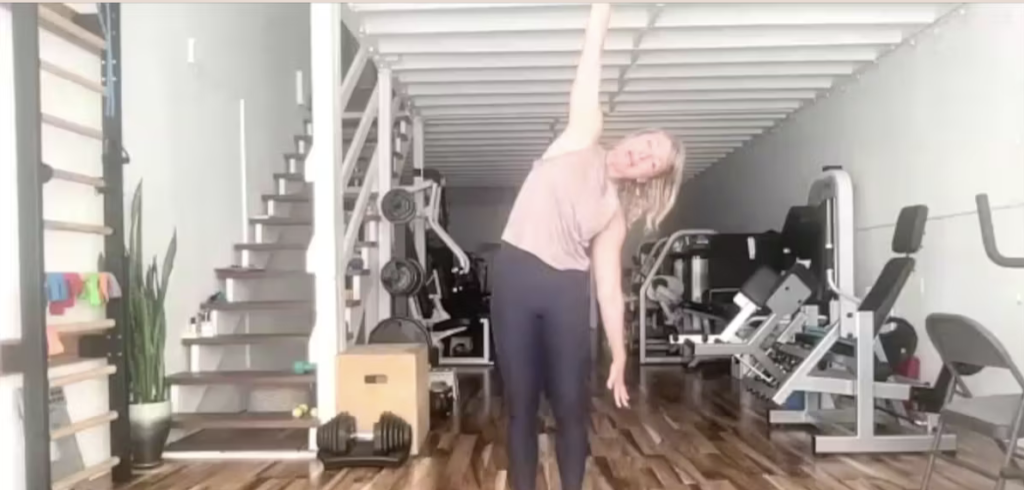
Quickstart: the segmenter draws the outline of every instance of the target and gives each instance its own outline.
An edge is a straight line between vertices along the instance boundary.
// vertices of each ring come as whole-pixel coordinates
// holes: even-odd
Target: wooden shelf
[[[53,180],[58,180],[86,185],[94,187],[97,189],[103,189],[106,185],[105,181],[101,178],[70,171],[57,169],[51,166],[50,168]]]
[[[112,457],[101,463],[72,474],[52,484],[52,490],[71,490],[78,484],[96,479],[111,472],[112,469],[120,463],[120,459],[116,457]]]
[[[55,64],[44,60],[40,60],[40,67],[42,71],[74,83],[99,94],[103,94],[104,86],[100,83],[77,74],[63,68]]]
[[[116,372],[116,367],[112,365],[105,365],[93,369],[63,376],[55,377],[50,378],[50,387],[52,388],[65,386],[101,377],[106,377]],[[94,359],[86,359],[90,361]]]
[[[55,440],[73,435],[91,428],[110,423],[118,418],[118,412],[111,411],[106,413],[69,424],[69,425],[55,429],[50,431],[50,439]]]
[[[115,326],[115,321],[111,319],[103,319],[101,320],[50,324],[47,326],[52,328],[59,334],[80,334],[97,333],[111,329]]]
[[[109,235],[113,233],[113,229],[109,227],[98,225],[85,224],[52,220],[44,220],[44,229],[51,231],[62,231],[101,235]]]
[[[102,130],[96,129],[55,116],[51,114],[41,113],[41,123],[46,124],[84,136],[99,140],[103,140],[103,135]]]
[[[39,26],[87,50],[100,55],[105,49],[105,41],[100,37],[76,24],[70,19],[62,15],[52,8],[41,3],[39,10]]]

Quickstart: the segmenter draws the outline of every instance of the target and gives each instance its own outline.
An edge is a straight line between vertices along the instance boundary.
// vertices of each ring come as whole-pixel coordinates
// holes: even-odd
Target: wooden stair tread
[[[185,385],[232,384],[255,385],[309,385],[315,382],[315,373],[297,374],[290,371],[272,371],[244,370],[242,371],[213,371],[185,372],[173,374],[166,377],[170,384]]]
[[[305,181],[305,176],[301,173],[281,172],[283,173],[274,173],[273,178],[277,180],[298,181]]]
[[[192,345],[248,345],[281,341],[305,341],[309,339],[309,334],[297,333],[270,333],[266,334],[225,334],[203,337],[191,337],[182,339],[183,344],[187,346]]]
[[[261,429],[314,428],[318,426],[318,419],[306,417],[294,418],[290,412],[240,412],[238,413],[178,413],[172,415],[172,426],[181,428],[196,429]]]
[[[312,218],[287,217],[281,216],[259,216],[249,218],[250,223],[257,224],[275,226],[308,226],[312,225]]]
[[[236,311],[259,310],[284,310],[307,309],[312,310],[313,306],[310,301],[290,300],[258,300],[256,301],[217,301],[205,304],[204,307],[216,311]]]
[[[308,249],[309,243],[272,243],[239,243],[234,246],[237,251],[254,251],[259,252],[268,251],[304,251]],[[357,248],[372,248],[376,246],[376,243],[371,241],[359,241],[355,243]]]
[[[308,452],[309,432],[307,428],[289,430],[285,429],[226,429],[213,428],[198,430],[182,438],[168,444],[165,449],[164,454],[172,454],[180,452],[232,452],[236,451],[253,452],[270,451],[277,453],[284,451],[299,453]]]
[[[290,250],[303,251],[308,249],[309,244],[305,243],[241,243],[235,244],[234,249],[241,251],[286,251]]]
[[[240,267],[216,268],[215,270],[216,276],[220,279],[258,279],[275,278],[298,277],[311,277],[308,272],[301,270],[280,270],[251,267],[244,268]]]
[[[344,195],[347,198],[354,198],[358,197],[361,189],[358,187],[350,187],[345,188]],[[371,199],[375,199],[379,192],[375,191],[371,191],[370,194]]]
[[[309,202],[311,199],[311,194],[307,192],[292,192],[294,193],[262,195],[263,201],[292,202]]]

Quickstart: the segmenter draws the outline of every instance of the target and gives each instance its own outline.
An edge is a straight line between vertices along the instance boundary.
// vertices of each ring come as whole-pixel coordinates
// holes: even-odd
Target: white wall
[[[956,13],[910,45],[905,45],[864,72],[860,79],[796,114],[777,128],[685,185],[673,223],[693,227],[712,227],[724,231],[755,231],[781,226],[788,206],[805,202],[810,185],[824,165],[840,165],[850,172],[855,186],[857,294],[862,296],[891,254],[889,246],[896,216],[903,205],[928,204],[931,218],[916,274],[897,306],[897,313],[916,324],[921,340],[919,351],[926,380],[935,376],[940,366],[924,331],[924,317],[931,312],[950,312],[972,316],[995,333],[1024,368],[1024,271],[998,268],[987,259],[982,248],[974,201],[975,193],[990,193],[1000,245],[1006,254],[1024,255],[1024,33],[1024,6],[1017,4],[971,4],[963,14]],[[982,393],[1014,386],[997,373],[984,372],[973,382]]]
[[[168,374],[186,370],[186,355],[180,337],[201,302],[220,288],[213,269],[235,264],[234,243],[243,242],[243,192],[250,216],[265,213],[260,195],[274,193],[273,172],[285,172],[284,153],[294,152],[293,135],[301,133],[303,115],[296,103],[296,70],[302,70],[307,85],[309,76],[309,6],[304,4],[123,4],[122,9],[123,104],[125,145],[133,160],[126,170],[126,206],[139,179],[144,179],[144,244],[146,255],[162,257],[174,227],[178,234],[178,253],[167,299],[168,336],[165,352]],[[245,99],[246,111],[245,144],[247,163],[244,184],[241,164],[239,99]],[[204,369],[237,367],[215,355],[213,364],[205,363]],[[189,39],[194,45],[194,59],[189,62]],[[222,400],[211,409],[229,409]]]

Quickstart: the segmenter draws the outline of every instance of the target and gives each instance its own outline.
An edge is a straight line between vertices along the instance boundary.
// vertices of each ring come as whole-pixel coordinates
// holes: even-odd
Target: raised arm
[[[565,129],[549,147],[544,156],[549,157],[581,149],[598,142],[603,128],[603,116],[600,103],[600,93],[603,49],[610,16],[610,3],[592,4],[583,47],[576,71],[575,79],[571,88],[568,121]]]

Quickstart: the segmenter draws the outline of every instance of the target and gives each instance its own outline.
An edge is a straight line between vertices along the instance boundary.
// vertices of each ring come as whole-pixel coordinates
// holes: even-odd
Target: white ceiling
[[[692,177],[876,59],[952,9],[957,4],[711,4],[683,3],[675,4],[615,4],[605,47],[602,94],[606,114],[605,143],[635,130],[653,126],[663,127],[679,137],[688,147],[687,176]],[[373,51],[377,62],[394,70],[397,89],[409,96],[416,111],[425,118],[426,165],[441,170],[453,186],[516,186],[565,121],[569,91],[588,16],[589,4],[411,4],[351,3],[345,7],[345,24]]]

